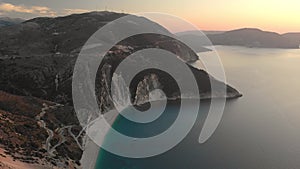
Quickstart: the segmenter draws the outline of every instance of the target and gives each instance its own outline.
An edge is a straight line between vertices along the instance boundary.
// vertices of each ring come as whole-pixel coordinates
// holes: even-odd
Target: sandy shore
[[[94,169],[97,161],[100,148],[100,147],[89,138],[88,139],[85,150],[83,153],[82,159],[80,161],[82,165],[82,169]],[[114,123],[119,114],[117,111],[112,110],[104,114],[104,116],[103,116],[106,122],[111,125]],[[103,133],[101,134],[106,135],[109,130],[107,128],[106,130],[104,129]]]

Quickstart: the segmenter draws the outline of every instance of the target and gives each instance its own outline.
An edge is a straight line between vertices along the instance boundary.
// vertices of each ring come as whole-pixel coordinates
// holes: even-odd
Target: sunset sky
[[[31,18],[38,16],[59,16],[74,13],[79,13],[98,10],[103,10],[107,9],[111,11],[131,13],[150,12],[161,12],[171,14],[187,20],[197,26],[202,30],[229,30],[238,28],[251,27],[271,31],[275,31],[279,33],[292,32],[300,32],[300,0],[212,0],[153,0],[149,1],[143,0],[0,0],[0,15],[12,17]]]

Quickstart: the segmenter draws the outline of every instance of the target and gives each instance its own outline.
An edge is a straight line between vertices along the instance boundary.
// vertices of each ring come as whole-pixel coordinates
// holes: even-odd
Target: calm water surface
[[[225,68],[228,83],[240,91],[244,96],[239,99],[227,102],[222,121],[213,136],[204,144],[198,144],[198,138],[205,118],[207,114],[209,103],[202,103],[196,124],[189,134],[181,143],[171,150],[161,155],[154,157],[142,159],[132,159],[120,157],[107,152],[103,150],[100,150],[96,168],[101,169],[300,169],[300,75],[300,50],[272,49],[260,49],[237,47],[216,46]],[[131,123],[123,118],[118,118],[113,126],[117,129],[122,132],[135,137],[152,135],[160,132],[167,128],[176,117],[176,106],[171,106],[158,121],[142,126]],[[209,58],[210,53],[202,53],[201,56]],[[187,111],[186,116],[190,115]]]

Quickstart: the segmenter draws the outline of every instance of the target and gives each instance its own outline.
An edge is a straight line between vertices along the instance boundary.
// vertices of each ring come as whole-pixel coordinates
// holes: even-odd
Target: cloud
[[[60,11],[56,11],[52,9],[45,6],[30,6],[20,5],[16,5],[9,3],[0,2],[0,16],[4,15],[8,15],[15,14],[13,15],[19,14],[17,15],[27,14],[31,14],[28,16],[49,16],[51,17],[68,15],[76,13],[83,13],[90,12],[90,10],[84,9],[71,9],[69,8],[63,9]]]
[[[56,12],[47,7],[43,6],[30,6],[30,7],[22,5],[15,5],[8,3],[0,3],[0,13],[15,12],[20,13],[24,13],[40,15],[49,16],[55,16],[56,14]]]
[[[67,15],[77,13],[85,13],[90,12],[90,10],[82,9],[64,9],[63,14]]]

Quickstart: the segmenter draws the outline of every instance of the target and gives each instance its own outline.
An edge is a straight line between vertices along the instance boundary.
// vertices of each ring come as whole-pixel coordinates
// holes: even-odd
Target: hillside
[[[72,136],[74,133],[78,133],[81,129],[73,111],[72,107],[60,105],[47,101],[32,97],[28,97],[12,95],[6,92],[0,91],[0,148],[5,150],[1,156],[8,157],[21,162],[34,165],[57,166],[63,168],[71,166],[80,165],[79,161],[81,158],[82,151]]]

